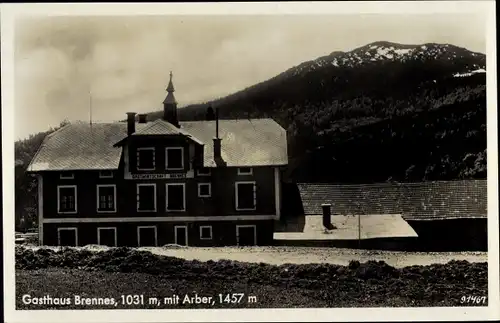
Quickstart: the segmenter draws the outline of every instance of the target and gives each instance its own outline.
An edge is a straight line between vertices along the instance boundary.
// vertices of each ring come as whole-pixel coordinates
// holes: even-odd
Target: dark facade
[[[176,102],[173,93],[173,86],[170,81],[167,98],[164,102],[164,118],[147,123],[142,115],[137,123],[134,113],[128,113],[127,124],[70,125],[48,136],[30,166],[31,171],[38,174],[38,207],[40,243],[46,245],[78,245],[98,244],[116,246],[158,246],[169,244],[196,246],[269,245],[273,240],[273,223],[281,214],[281,168],[286,165],[286,136],[282,137],[283,129],[271,120],[223,121],[216,120],[193,122],[186,127],[177,121]],[[277,134],[281,151],[276,155],[276,138],[267,135],[271,130]],[[255,139],[250,136],[255,133]]]

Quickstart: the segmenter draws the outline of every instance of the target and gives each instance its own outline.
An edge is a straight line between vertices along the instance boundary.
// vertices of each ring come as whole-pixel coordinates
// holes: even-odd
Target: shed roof
[[[396,184],[386,183],[349,185],[306,183],[298,184],[305,215],[317,215],[322,213],[321,204],[329,202],[332,206],[332,214],[402,214],[405,220],[425,220],[463,218],[485,218],[487,214],[487,180],[462,180],[460,181],[444,181]]]

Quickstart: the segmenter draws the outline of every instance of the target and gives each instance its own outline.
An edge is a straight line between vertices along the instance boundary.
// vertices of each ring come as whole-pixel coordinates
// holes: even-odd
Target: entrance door
[[[77,229],[75,228],[58,228],[58,242],[59,246],[77,246]]]
[[[157,244],[157,236],[156,227],[154,226],[141,226],[143,227],[138,227],[138,245],[139,247],[146,246],[156,246]]]
[[[255,225],[245,225],[236,227],[237,243],[240,246],[255,246],[256,244],[256,229]]]
[[[175,244],[186,246],[188,245],[188,241],[187,226],[175,226]]]
[[[104,228],[98,228],[98,244],[106,246],[115,247],[117,246],[116,235],[116,228],[114,227],[106,227]]]

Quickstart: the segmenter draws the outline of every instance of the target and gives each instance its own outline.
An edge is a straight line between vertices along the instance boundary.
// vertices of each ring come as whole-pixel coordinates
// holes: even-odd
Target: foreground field
[[[487,262],[487,252],[403,252],[333,248],[289,247],[212,247],[208,248],[192,247],[167,246],[165,247],[145,247],[137,249],[151,252],[157,255],[173,257],[189,260],[209,261],[228,260],[252,263],[264,263],[274,265],[323,263],[347,266],[351,260],[365,262],[369,260],[382,261],[394,267],[399,268],[415,265],[445,264],[453,260],[464,260],[470,262]],[[93,251],[104,251],[110,248],[99,246],[89,246],[78,248]],[[30,249],[37,250],[39,246],[31,246]],[[59,250],[55,246],[52,250]]]
[[[71,308],[76,309],[103,308],[206,308],[256,307],[260,308],[384,306],[458,306],[487,305],[487,264],[458,261],[427,266],[412,266],[397,269],[383,262],[370,261],[365,263],[352,261],[346,266],[330,264],[313,264],[305,265],[287,264],[278,266],[261,263],[243,263],[225,260],[204,262],[156,255],[149,252],[126,248],[114,248],[100,253],[87,250],[64,249],[58,252],[46,249],[34,250],[18,247],[16,251],[16,304],[19,309]],[[80,300],[75,295],[87,298],[90,305],[74,304]],[[197,298],[190,299],[196,295],[206,298],[204,303],[196,305]],[[480,297],[479,301],[473,302],[464,298],[469,295]],[[54,305],[54,302],[67,302],[67,305]],[[179,302],[175,301],[175,295],[179,295]],[[185,294],[192,302],[186,302]],[[120,295],[139,295],[129,297]],[[28,304],[31,298],[36,300]]]

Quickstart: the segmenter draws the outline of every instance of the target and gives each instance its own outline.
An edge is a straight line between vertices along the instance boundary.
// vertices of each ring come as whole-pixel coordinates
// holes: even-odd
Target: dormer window
[[[144,148],[137,148],[137,170],[154,170],[155,168],[155,151],[154,147],[146,147]]]
[[[183,147],[167,147],[166,150],[166,169],[169,170],[183,170],[184,168],[184,151]]]
[[[210,168],[202,168],[198,170],[197,171],[197,175],[200,176],[209,176],[211,175],[211,171]]]
[[[74,173],[70,172],[65,172],[60,174],[60,179],[74,179]]]
[[[242,168],[238,168],[238,175],[252,175],[253,173],[253,169],[249,167],[240,167]]]
[[[104,170],[99,172],[99,178],[113,178],[113,172],[110,170]]]

